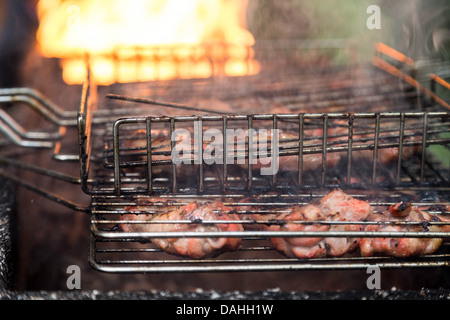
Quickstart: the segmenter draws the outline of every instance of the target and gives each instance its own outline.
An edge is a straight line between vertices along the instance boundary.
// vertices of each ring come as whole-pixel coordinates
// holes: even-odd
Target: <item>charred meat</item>
[[[143,218],[151,223],[139,225],[122,223],[121,227],[123,231],[132,232],[159,232],[163,233],[172,232],[211,232],[242,231],[243,229],[240,223],[238,223],[239,219],[231,210],[220,202],[216,202],[201,204],[197,202],[192,202],[184,206],[176,208],[170,211]],[[180,237],[178,238],[151,238],[150,240],[157,246],[164,251],[172,254],[193,259],[200,259],[208,257],[216,256],[223,252],[237,250],[241,243],[241,238],[221,237],[217,238],[201,237]],[[127,214],[122,217],[122,221],[130,221],[138,219],[135,214]],[[225,223],[207,223],[208,220],[225,220]],[[140,206],[139,210],[145,210],[145,206]]]

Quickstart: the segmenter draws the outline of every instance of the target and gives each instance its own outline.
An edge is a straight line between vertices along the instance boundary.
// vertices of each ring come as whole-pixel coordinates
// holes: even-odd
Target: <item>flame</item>
[[[245,16],[248,0],[106,0],[40,0],[37,5],[40,24],[37,34],[38,46],[43,56],[60,58],[63,70],[63,80],[69,84],[78,84],[83,82],[86,77],[88,64],[94,78],[98,84],[107,85],[116,82],[128,82],[172,79],[177,78],[202,78],[214,76],[239,76],[259,73],[260,68],[253,51],[254,38],[245,27]]]

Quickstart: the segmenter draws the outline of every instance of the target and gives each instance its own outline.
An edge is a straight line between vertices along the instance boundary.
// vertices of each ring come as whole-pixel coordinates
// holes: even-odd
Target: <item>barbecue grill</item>
[[[44,197],[72,216],[85,218],[89,228],[88,255],[83,258],[92,268],[81,275],[94,288],[103,281],[102,287],[122,288],[120,293],[76,292],[15,292],[14,255],[27,245],[15,242],[17,234],[31,227],[15,231],[13,205],[8,199],[0,209],[0,251],[5,258],[0,263],[0,297],[5,298],[72,298],[85,299],[134,298],[166,299],[170,298],[215,299],[265,298],[270,299],[356,298],[361,299],[447,298],[449,257],[448,232],[436,231],[450,223],[439,221],[416,222],[382,221],[313,221],[317,224],[334,227],[327,231],[275,231],[257,227],[283,225],[286,221],[272,219],[273,214],[287,213],[292,206],[315,203],[332,190],[339,189],[359,200],[367,201],[379,214],[395,203],[408,202],[433,216],[449,217],[449,137],[448,66],[441,60],[415,60],[382,43],[376,43],[372,65],[352,64],[356,52],[349,41],[342,39],[316,40],[290,40],[260,40],[242,51],[248,75],[237,77],[225,76],[227,53],[233,47],[225,43],[185,46],[115,48],[102,56],[67,53],[62,59],[86,63],[86,80],[82,86],[64,86],[77,98],[62,93],[57,104],[47,94],[29,87],[0,89],[0,126],[1,132],[0,175],[6,183],[1,189],[3,197],[13,194],[11,184],[17,185],[21,222],[40,230],[39,218],[25,209]],[[357,250],[341,256],[302,259],[287,257],[277,251],[271,241],[273,237],[284,238],[308,237],[329,238],[440,238],[445,240],[436,253],[401,259],[385,256],[362,257]],[[358,280],[365,289],[366,269],[376,266],[387,276],[391,272],[437,278],[439,289],[374,291],[336,293],[326,275],[339,283],[338,288],[358,272],[365,274]],[[161,250],[153,241],[159,239],[224,238],[242,239],[238,250],[203,259],[179,257]],[[194,201],[201,204],[220,201],[242,220],[190,220],[162,221],[149,220]],[[149,64],[162,68],[168,62],[180,68],[175,80],[122,83],[121,66],[133,63],[138,81]],[[41,233],[49,232],[42,247],[52,255],[68,251],[74,244],[61,243],[55,254],[52,234],[63,231],[58,224],[61,214],[55,214]],[[95,69],[96,59],[113,61],[113,85],[99,83]],[[124,225],[130,228],[155,226],[162,223],[196,227],[206,231],[125,231]],[[341,231],[354,224],[364,226],[410,226],[412,231]],[[300,279],[312,278],[304,284],[320,283],[321,292],[306,292],[296,286],[295,292],[284,291],[294,277]],[[174,164],[173,154],[181,145],[171,137],[180,137],[191,136],[182,165]],[[152,282],[160,277],[162,284],[148,285],[159,289],[130,293],[134,279]],[[45,264],[45,253],[33,252],[20,269]],[[335,66],[321,54],[330,51],[345,56],[350,63]],[[272,174],[263,174],[259,162],[264,157],[280,167]],[[196,65],[210,62],[211,77],[196,78]],[[221,284],[245,279],[236,292],[220,292]],[[234,224],[245,227],[240,231],[211,231],[210,226]],[[283,288],[259,290],[266,284],[258,281],[261,274],[267,275],[271,285]],[[283,134],[270,136],[269,142],[261,143],[260,131],[272,133],[278,130]],[[26,119],[31,112],[40,125],[29,128]],[[201,287],[206,281],[213,291],[191,290],[192,283]],[[80,260],[63,259],[64,268]],[[29,200],[25,188],[40,196]],[[57,284],[65,289],[66,273]],[[311,220],[290,222],[298,224],[311,224]],[[79,104],[78,111],[71,107],[75,99]],[[49,266],[48,274],[59,267]],[[213,142],[210,132],[218,134]],[[253,214],[263,217],[255,220]]]
[[[254,96],[268,97],[288,109],[292,113],[249,113],[245,106],[234,112],[154,100],[110,92],[104,95],[101,90],[114,90],[115,86],[98,88],[92,79],[87,79],[81,89],[81,102],[78,112],[62,110],[36,91],[28,88],[1,89],[1,102],[20,102],[30,106],[53,125],[53,131],[28,132],[2,111],[2,133],[8,138],[1,156],[2,176],[74,210],[88,213],[90,217],[90,265],[99,271],[117,273],[196,273],[322,270],[363,270],[375,265],[383,269],[412,268],[449,268],[448,244],[444,243],[436,253],[408,259],[379,256],[364,258],[356,255],[308,259],[287,258],[276,252],[268,239],[272,237],[392,237],[449,238],[450,232],[413,231],[389,232],[346,231],[301,231],[169,232],[124,232],[118,227],[124,214],[134,214],[142,218],[126,223],[143,225],[157,222],[146,220],[147,215],[158,215],[191,202],[221,201],[241,215],[281,213],[294,204],[307,204],[316,201],[330,190],[340,188],[357,199],[365,200],[381,212],[397,202],[408,201],[433,215],[449,216],[448,194],[450,169],[447,160],[435,152],[441,148],[449,150],[449,105],[436,93],[449,89],[449,84],[436,74],[428,74],[429,88],[421,84],[413,60],[382,44],[378,44],[372,66],[368,68],[326,67],[317,79],[303,81],[296,76],[289,82],[289,76],[284,75],[281,83],[274,81],[273,88],[262,80],[263,75],[251,76],[256,86],[250,94]],[[233,128],[279,130],[294,132],[297,138],[279,140],[278,157],[295,157],[295,170],[286,171],[283,167],[274,175],[262,175],[252,167],[258,154],[251,135],[238,146],[244,153],[241,159],[234,155],[228,159],[230,144],[226,131]],[[159,238],[190,238],[241,237],[243,242],[239,250],[208,259],[182,259],[163,252],[148,240]],[[74,184],[90,197],[90,204],[79,204],[57,193],[45,190],[28,182],[20,175],[24,172],[46,176],[67,184]],[[47,148],[54,161],[67,162],[79,167],[80,176],[73,176],[16,159]],[[180,167],[173,163],[171,155],[177,144],[169,138],[178,128],[197,135],[197,144],[188,155],[189,163]],[[222,147],[215,151],[231,162],[207,164],[213,159],[203,155],[206,130],[215,128],[223,133]],[[389,148],[397,149],[398,157],[387,165],[379,160],[379,153]],[[238,99],[249,94],[245,89],[220,92],[220,86],[215,95],[228,95],[226,99]],[[308,155],[319,155],[320,164],[313,170],[305,169]],[[227,221],[197,221],[183,220],[172,223],[204,225],[231,223]],[[139,210],[139,203],[155,197],[166,201],[152,204],[150,210]],[[210,88],[202,83],[195,86],[189,81],[195,95],[203,94]],[[244,205],[258,206],[257,212],[238,209],[244,196],[249,198]],[[156,115],[155,107],[169,108],[174,115]],[[241,224],[271,224],[269,220],[250,220],[237,222]],[[328,159],[333,155],[339,155],[339,164],[329,168]],[[163,141],[155,145],[155,137],[161,132],[168,133]],[[358,221],[353,223],[365,225],[387,223],[383,222]],[[355,160],[364,152],[371,155],[366,161]],[[329,221],[323,224],[345,225],[353,222]],[[314,112],[304,112],[312,100]],[[428,222],[428,226],[449,224],[444,222]],[[232,79],[238,85],[250,80]],[[268,156],[276,150],[270,145]],[[238,167],[234,163],[238,160],[244,161]],[[406,152],[415,149],[413,155]]]

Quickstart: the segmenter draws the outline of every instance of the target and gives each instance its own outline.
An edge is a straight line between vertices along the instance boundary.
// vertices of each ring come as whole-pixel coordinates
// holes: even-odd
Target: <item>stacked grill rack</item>
[[[364,269],[375,265],[381,268],[403,268],[448,267],[448,244],[444,244],[436,253],[414,258],[403,259],[379,256],[369,257],[361,257],[356,254],[349,254],[342,257],[330,257],[301,259],[284,257],[274,249],[269,240],[272,237],[389,237],[441,237],[448,238],[448,233],[440,232],[406,231],[402,232],[326,231],[259,231],[221,232],[133,232],[125,233],[116,228],[121,214],[149,215],[166,213],[169,206],[183,205],[192,200],[203,202],[222,199],[223,195],[195,196],[186,197],[169,195],[161,198],[167,202],[143,211],[129,211],[136,203],[132,201],[113,199],[106,197],[94,198],[91,223],[91,240],[90,261],[94,268],[107,272],[191,272],[264,271],[313,270]],[[150,239],[173,238],[192,237],[198,238],[209,237],[238,237],[244,240],[242,246],[238,251],[223,254],[217,258],[203,259],[191,259],[179,258],[165,253],[150,244]],[[307,204],[318,199],[321,193],[311,194],[287,195],[283,196],[275,195],[263,197],[263,201],[247,202],[244,204],[258,206],[257,214],[285,212],[290,204]],[[380,206],[389,206],[399,200],[399,196],[386,196],[381,202],[379,197],[372,202],[370,196],[364,196],[359,192],[352,195],[360,199],[368,200],[371,205]],[[236,200],[244,195],[235,194],[229,201],[224,201],[225,205],[235,209],[240,203]],[[247,220],[241,224],[269,224],[274,222],[266,220],[251,221]],[[204,225],[227,222],[222,220],[201,221]],[[427,202],[413,204],[438,207],[442,204]],[[448,212],[439,209],[427,211],[433,214],[448,214]],[[319,223],[348,226],[349,222],[328,222]],[[198,221],[180,220],[171,223],[199,223]],[[253,214],[251,210],[247,211],[237,210],[239,214]],[[377,224],[369,221],[357,223],[364,225]],[[134,222],[143,224],[152,222],[143,220]],[[411,221],[403,224],[415,225]]]
[[[239,199],[249,196],[259,201],[247,203],[260,206],[260,213],[282,212],[292,204],[305,204],[313,202],[334,188],[341,188],[354,197],[367,201],[376,208],[385,208],[408,197],[413,205],[424,207],[431,214],[449,215],[450,165],[439,152],[448,152],[450,144],[448,104],[433,91],[438,85],[448,89],[448,84],[435,74],[431,78],[432,87],[428,89],[398,68],[397,63],[410,65],[411,61],[395,53],[395,64],[389,64],[377,56],[374,61],[375,66],[389,73],[375,79],[385,84],[375,87],[349,80],[334,91],[325,85],[312,107],[327,112],[267,113],[258,114],[232,113],[126,97],[120,98],[151,106],[160,105],[204,114],[197,115],[151,116],[148,108],[127,108],[99,109],[98,89],[91,80],[83,85],[80,107],[78,113],[62,111],[37,93],[28,89],[2,91],[3,102],[21,101],[33,107],[57,127],[56,133],[26,132],[8,116],[2,117],[1,130],[14,144],[24,148],[51,148],[54,160],[78,162],[81,174],[76,177],[15,160],[17,150],[7,147],[0,157],[1,175],[77,211],[88,212],[91,217],[90,263],[94,268],[106,272],[201,272],[295,270],[360,269],[374,264],[384,268],[420,267],[448,267],[450,263],[447,243],[435,254],[409,259],[381,257],[364,258],[352,255],[338,258],[296,259],[283,257],[270,245],[269,237],[285,237],[429,237],[450,238],[449,232],[407,232],[371,233],[363,231],[305,232],[246,231],[232,232],[170,232],[164,233],[140,232],[124,232],[118,227],[124,214],[148,215],[166,213],[169,207],[181,206],[190,202],[221,201],[232,208],[237,206]],[[252,153],[250,140],[244,140],[243,147],[245,161],[243,167],[225,163],[209,165],[201,152],[190,155],[197,163],[180,168],[173,163],[171,156],[176,144],[170,137],[179,128],[199,136],[199,149],[203,151],[205,130],[215,128],[223,133],[222,148],[217,149],[227,160],[227,128],[282,130],[295,133],[296,138],[279,141],[279,156],[296,158],[296,170],[287,172],[282,168],[274,175],[264,176],[255,171],[251,160],[258,155]],[[149,241],[153,238],[175,238],[179,237],[238,237],[244,240],[240,250],[209,259],[181,259],[164,253]],[[82,191],[92,197],[89,205],[81,205],[28,183],[7,171],[6,165],[79,185]],[[281,84],[274,90],[257,90],[251,94],[265,96],[286,106],[294,112],[309,104],[310,95],[298,95],[298,87]],[[126,208],[138,206],[138,200],[155,197],[168,201],[154,205],[154,212],[130,211]],[[390,148],[397,150],[398,158],[389,165],[380,165],[379,151]],[[74,128],[77,132],[77,153],[65,153],[64,141],[71,138],[68,132]],[[306,155],[318,155],[321,164],[314,170],[304,170]],[[356,162],[354,156],[367,151],[371,152],[371,160]],[[326,162],[333,153],[340,156],[339,164],[330,168]],[[156,132],[167,132],[166,140],[154,146]],[[367,110],[367,106],[381,102],[385,109]],[[412,147],[419,150],[406,158],[402,152]],[[176,223],[226,223],[222,221],[187,221]],[[349,99],[345,88],[350,85],[355,89]],[[378,45],[379,54],[393,53]],[[270,221],[242,221],[238,223],[266,223]],[[134,223],[153,223],[143,219]],[[403,104],[396,105],[398,98]],[[357,222],[364,225],[372,222]],[[252,212],[238,212],[245,215]]]

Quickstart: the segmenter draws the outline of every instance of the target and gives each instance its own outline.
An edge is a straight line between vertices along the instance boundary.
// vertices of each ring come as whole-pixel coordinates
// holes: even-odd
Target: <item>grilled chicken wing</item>
[[[172,159],[171,148],[171,136],[169,130],[152,130],[152,136],[151,141],[152,153],[151,157],[153,162],[158,161],[167,161]],[[147,161],[147,131],[143,129],[139,129],[134,132],[130,138],[126,140],[124,147],[128,150],[128,156],[132,162],[141,161]],[[181,151],[184,146],[182,143],[189,143],[188,148],[190,148],[192,142],[187,132],[183,131],[175,134],[173,138],[175,139],[175,152]],[[159,173],[162,171],[161,166],[153,166],[153,173]],[[183,154],[179,157],[185,156],[190,158],[190,154],[184,155]],[[183,161],[183,158],[179,159]]]
[[[243,221],[247,221],[243,225],[244,229],[249,230],[266,230],[269,222],[270,225],[270,221],[277,218],[279,209],[277,208],[269,208],[262,203],[260,199],[256,199],[249,197],[239,199],[238,204],[235,208],[239,217]]]
[[[277,159],[278,163],[278,169],[281,171],[298,171],[298,155],[282,155],[286,152],[293,151],[298,154],[299,138],[298,133],[288,131],[288,130],[278,129],[278,147],[279,155]],[[267,130],[267,135],[258,135],[254,141],[254,152],[258,155],[254,157],[252,165],[253,170],[258,170],[273,166],[273,160],[270,154],[273,140],[272,134],[273,136],[272,130]],[[303,156],[303,164],[302,169],[305,171],[309,171],[317,169],[322,166],[322,153],[305,153]],[[304,143],[304,148],[308,148],[308,144],[316,144],[320,142],[323,130],[318,129],[313,130],[307,130],[306,135],[314,139]],[[340,161],[341,155],[337,153],[328,153],[326,159],[326,165],[330,168],[336,166],[339,161]],[[247,168],[248,164],[246,160],[245,164],[241,164],[242,167]],[[243,135],[248,136],[248,131],[244,131]],[[260,150],[267,151],[267,154],[262,153]],[[245,138],[247,142],[249,139]]]
[[[450,224],[433,225],[429,222],[450,222],[448,217],[437,215],[432,215],[406,203],[395,204],[383,213],[375,213],[369,203],[356,199],[337,189],[324,196],[316,204],[298,205],[271,210],[258,214],[264,206],[259,206],[250,198],[243,198],[235,209],[239,213],[234,213],[231,208],[227,207],[221,202],[212,202],[203,204],[193,202],[181,207],[164,203],[164,213],[156,213],[155,206],[161,205],[161,199],[153,199],[141,201],[135,206],[126,208],[130,211],[148,211],[150,214],[126,214],[121,217],[121,229],[126,232],[192,232],[243,231],[244,229],[288,232],[367,231],[399,232],[404,231],[450,231]],[[443,238],[407,237],[367,237],[357,238],[353,237],[305,236],[275,236],[270,239],[276,249],[288,257],[303,258],[313,258],[329,256],[342,256],[359,248],[362,256],[371,256],[378,254],[399,257],[405,257],[430,254],[436,251],[443,242]],[[197,259],[216,256],[223,252],[237,250],[241,243],[241,238],[221,237],[216,238],[204,237],[183,237],[175,238],[158,237],[149,239],[161,249],[172,254]],[[207,220],[223,220],[228,222],[207,224]],[[243,220],[265,221],[262,223],[242,223]],[[365,227],[358,221],[374,221]],[[414,224],[405,225],[404,222],[413,222]],[[135,223],[140,221],[145,223]]]
[[[288,220],[288,222],[280,226],[274,225],[270,227],[270,230],[311,231],[357,231],[362,229],[362,225],[356,224],[347,224],[344,222],[355,221],[363,221],[372,211],[371,206],[366,202],[358,200],[346,194],[340,190],[334,190],[322,198],[317,206],[313,205],[309,205],[302,207],[294,207],[290,213],[286,215],[281,215],[276,218],[281,221]],[[357,248],[359,243],[360,238],[340,237],[333,237],[311,238],[295,237],[289,238],[271,238],[276,249],[288,256],[294,256],[298,258],[306,258],[322,256],[341,256]],[[289,222],[289,220],[313,221],[338,221],[343,223],[336,225],[314,224],[296,224]]]
[[[363,226],[358,224],[348,224],[347,222],[361,221],[367,218],[370,213],[372,213],[372,208],[369,203],[354,198],[346,194],[340,190],[335,190],[325,196],[320,201],[320,205],[327,219],[331,221],[337,221],[345,223],[331,226],[330,231],[359,231],[363,229]],[[328,255],[335,256],[341,256],[357,248],[360,240],[359,238],[343,237],[336,237],[334,238],[326,238],[326,243],[328,251]]]
[[[378,222],[392,221],[394,224],[382,224],[370,225],[365,228],[366,231],[399,232],[411,231],[413,232],[428,231],[450,231],[450,225],[439,226],[433,225],[428,226],[427,223],[432,221],[441,222],[449,222],[446,218],[424,212],[417,208],[409,205],[397,205],[391,206],[389,210],[380,214],[371,214],[367,220]],[[402,257],[406,257],[422,255],[434,253],[440,246],[443,241],[443,238],[403,237],[386,237],[384,238],[369,237],[361,239],[360,248],[362,256],[372,256],[378,253],[389,256]],[[395,224],[396,222],[409,222],[420,223],[420,225],[405,225]]]
[[[148,221],[151,221],[157,213],[159,205],[164,205],[164,208],[169,208],[167,209],[174,210],[178,207],[170,207],[165,204],[166,200],[161,198],[151,198],[149,199],[139,199],[135,206],[129,206],[124,208],[125,211],[130,211],[136,213],[128,214],[124,214],[120,216],[120,222],[119,227],[125,232],[149,232],[149,225]]]
[[[124,231],[147,232],[198,232],[239,231],[243,230],[241,224],[233,222],[240,221],[235,214],[231,213],[231,209],[225,206],[220,202],[206,203],[202,205],[196,202],[193,202],[181,207],[176,208],[172,211],[144,218],[151,221],[152,223],[140,225],[122,223],[121,227]],[[178,238],[152,238],[151,241],[160,248],[169,253],[184,257],[188,257],[194,259],[201,259],[207,257],[215,256],[223,252],[237,250],[241,243],[241,238],[219,237],[221,238],[197,237],[182,237]],[[210,220],[225,220],[232,223],[209,224],[201,222]],[[124,215],[123,220],[127,221],[136,220],[135,215]],[[140,207],[141,211],[146,207]]]
[[[285,222],[281,225],[272,225],[267,229],[271,231],[326,231],[330,229],[328,225],[314,224],[309,224],[295,223],[296,220],[303,222],[307,221],[316,222],[324,219],[322,210],[314,205],[308,205],[304,206],[296,206],[288,213],[282,214],[276,218],[277,220]],[[287,237],[283,238],[272,238],[271,240],[275,248],[284,254],[289,257],[306,258],[321,257],[326,256],[327,250],[323,238],[317,237]]]

